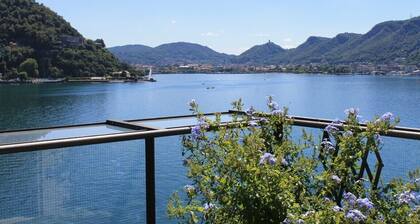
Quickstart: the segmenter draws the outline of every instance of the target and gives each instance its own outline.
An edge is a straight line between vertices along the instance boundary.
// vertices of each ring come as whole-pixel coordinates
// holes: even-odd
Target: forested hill
[[[233,58],[233,56],[216,52],[208,47],[196,44],[183,42],[175,42],[177,43],[164,44],[154,48],[143,45],[130,45],[108,48],[112,53],[119,58],[124,61],[131,64],[136,64],[140,61],[144,64],[160,65],[183,64],[193,63],[204,64],[229,64]]]
[[[170,51],[174,44],[166,44],[167,47],[164,55],[155,49],[145,46],[140,47],[128,46],[124,46],[110,49],[116,56],[122,60],[132,64],[171,65],[176,64],[183,61],[184,57],[188,57],[188,63],[200,63],[204,61],[209,64],[217,65],[224,64],[250,64],[254,65],[293,64],[297,64],[301,65],[313,63],[330,64],[339,64],[362,63],[368,62],[379,64],[386,63],[409,64],[420,65],[420,17],[416,17],[408,20],[383,22],[376,25],[368,32],[364,34],[344,33],[339,34],[332,38],[320,37],[313,36],[308,38],[307,41],[296,48],[290,49],[284,49],[270,41],[266,44],[254,46],[240,55],[235,56],[218,53],[206,48],[207,52],[212,52],[211,57],[208,57],[200,51],[205,46],[195,47],[196,51],[189,51],[189,54],[182,55],[177,53],[183,50],[180,46],[176,46],[176,51]],[[177,61],[165,60],[161,60],[165,58],[177,58]],[[184,43],[187,47],[193,45]]]
[[[40,77],[94,76],[103,76],[110,73],[128,68],[110,53],[105,47],[104,41],[100,39],[94,41],[86,39],[64,19],[48,8],[32,0],[0,0],[0,72],[4,78],[13,78],[21,76]]]

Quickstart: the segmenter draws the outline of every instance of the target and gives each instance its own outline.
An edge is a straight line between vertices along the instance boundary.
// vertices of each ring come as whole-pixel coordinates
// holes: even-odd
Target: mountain
[[[223,64],[250,64],[254,65],[275,64],[307,64],[312,63],[335,64],[344,64],[361,62],[384,63],[397,62],[403,64],[420,64],[420,17],[416,17],[408,20],[398,21],[389,21],[378,24],[365,34],[345,33],[339,34],[332,38],[311,36],[305,42],[296,48],[290,49],[284,49],[272,42],[255,46],[237,56],[222,54],[200,45],[187,43],[175,43],[162,45],[155,48],[151,48],[144,46],[136,48],[137,45],[131,45],[113,48],[110,49],[118,58],[129,63],[136,64],[164,65],[192,63],[220,65]]]
[[[378,24],[372,28],[369,32],[350,42],[328,56],[333,61],[345,63],[355,61],[368,61],[376,63],[388,62],[401,60],[405,63],[420,63],[420,17],[416,17],[409,20],[399,21],[390,21]]]
[[[302,44],[296,48],[289,51],[288,54],[278,59],[284,63],[300,64],[315,63],[328,63],[331,61],[325,56],[327,55],[344,45],[360,37],[360,34],[348,33],[339,34],[333,38],[317,37],[313,36],[308,38],[307,41]]]
[[[118,70],[128,69],[128,66],[122,63],[108,51],[105,47],[104,41],[100,39],[94,41],[85,38],[65,20],[47,7],[32,0],[0,0],[0,73],[4,76],[11,78],[30,76],[41,77],[91,76],[102,76]]]
[[[265,64],[271,60],[271,58],[284,54],[287,51],[281,47],[270,41],[265,44],[259,45],[257,45],[249,49],[241,54],[233,60],[233,63],[244,64]]]
[[[186,64],[190,63],[207,64],[229,64],[233,56],[216,52],[208,47],[197,44],[182,42],[178,42],[176,43],[164,44],[153,48],[142,45],[130,45],[108,48],[115,56],[128,63],[135,64],[141,63],[142,64],[163,65]]]

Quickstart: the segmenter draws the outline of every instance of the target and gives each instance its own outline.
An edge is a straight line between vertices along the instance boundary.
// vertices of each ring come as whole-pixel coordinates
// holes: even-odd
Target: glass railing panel
[[[161,129],[168,128],[172,128],[188,126],[192,126],[197,124],[197,117],[192,116],[190,117],[170,118],[151,120],[141,121],[137,122],[133,122],[134,124],[150,126],[150,127],[161,128]],[[234,119],[233,118],[231,114],[222,114],[221,117],[221,122],[230,122]],[[207,118],[214,121],[217,117],[214,115],[209,115],[205,117]]]
[[[146,212],[145,207],[145,174],[144,141],[137,140],[125,142],[101,144],[42,151],[12,154],[0,156],[0,223],[38,224],[43,223],[101,223],[106,224],[123,223],[130,224],[145,223]]]
[[[132,130],[110,125],[102,124],[97,125],[89,125],[72,127],[44,129],[24,131],[14,132],[8,132],[0,133],[0,145],[4,144],[8,144],[26,142],[34,141],[51,140],[78,137],[99,135],[112,134],[132,131]]]

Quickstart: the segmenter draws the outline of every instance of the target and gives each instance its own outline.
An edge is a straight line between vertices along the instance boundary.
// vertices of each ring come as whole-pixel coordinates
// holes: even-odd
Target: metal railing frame
[[[185,115],[181,116],[160,117],[135,120],[126,120],[122,121],[108,120],[106,122],[66,126],[60,126],[45,128],[18,130],[6,131],[0,132],[0,134],[4,133],[19,132],[35,130],[39,130],[57,128],[68,128],[81,127],[89,125],[96,125],[107,124],[133,130],[128,132],[100,135],[68,138],[8,144],[0,145],[0,155],[54,149],[78,146],[134,140],[145,140],[146,191],[146,220],[148,224],[152,224],[156,223],[156,213],[155,180],[155,138],[170,136],[182,135],[191,133],[191,126],[181,126],[172,128],[162,129],[141,124],[142,121],[182,118],[191,118],[196,117],[193,115]],[[293,116],[289,116],[292,125],[297,126],[322,129],[329,125],[334,120],[316,118]],[[407,139],[420,140],[420,129],[404,127],[394,127],[384,134],[386,136]],[[209,113],[203,114],[206,116],[218,114],[242,114],[245,112],[237,111],[230,111],[218,113]],[[366,124],[359,124],[362,129],[366,128]],[[222,123],[222,125],[228,125],[228,123]]]

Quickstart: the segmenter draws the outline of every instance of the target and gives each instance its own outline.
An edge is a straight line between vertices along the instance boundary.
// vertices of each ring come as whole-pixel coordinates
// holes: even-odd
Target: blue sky
[[[398,20],[407,19],[411,16],[420,16],[420,1],[416,0],[206,0],[118,0],[37,0],[60,14],[85,36],[92,39],[103,38],[108,47],[129,44],[142,44],[154,47],[163,43],[182,41],[203,44],[223,53],[238,54],[254,45],[264,43],[270,40],[286,48],[296,47],[312,35],[330,37],[342,32],[366,33],[377,23],[389,20]]]

